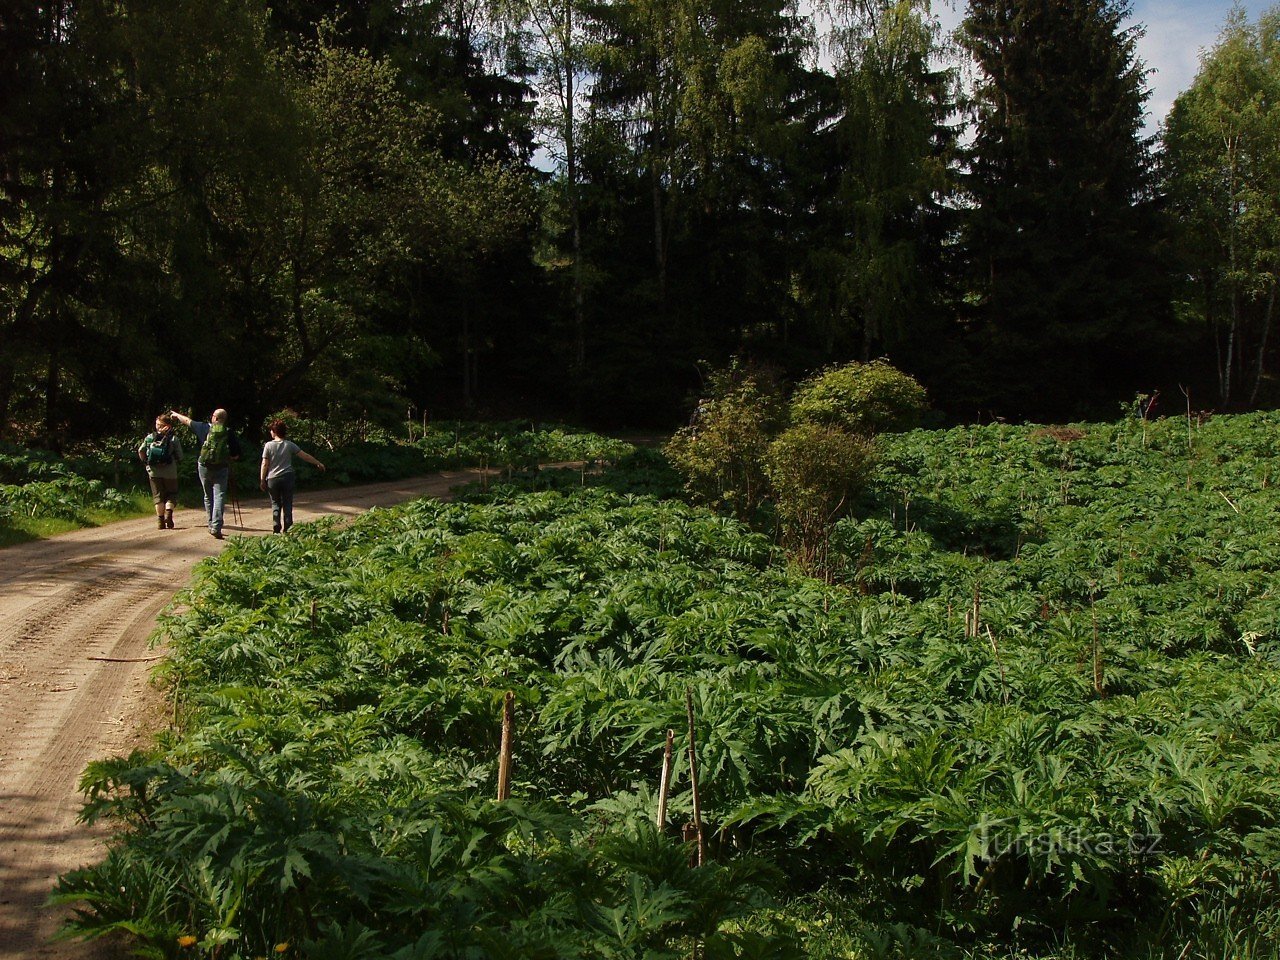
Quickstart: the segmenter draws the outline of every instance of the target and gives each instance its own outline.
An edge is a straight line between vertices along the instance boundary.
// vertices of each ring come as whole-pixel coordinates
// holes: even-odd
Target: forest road
[[[101,857],[104,831],[78,824],[80,775],[89,762],[141,746],[169,720],[164,695],[148,683],[149,672],[161,652],[148,646],[158,615],[188,581],[195,563],[220,551],[225,544],[209,535],[201,509],[175,513],[176,530],[158,530],[154,518],[125,521],[0,550],[0,957],[89,959],[115,955],[106,945],[50,941],[68,910],[44,904],[59,875]],[[395,482],[300,493],[294,507],[298,522],[336,515],[349,516],[421,496],[447,497],[452,487],[479,478],[479,471],[463,470]],[[239,521],[227,510],[226,536],[270,534],[270,502],[257,497],[242,505]]]

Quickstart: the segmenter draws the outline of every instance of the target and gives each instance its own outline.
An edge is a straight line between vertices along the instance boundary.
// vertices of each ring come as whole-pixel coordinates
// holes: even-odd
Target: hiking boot
[[[158,525],[158,529],[166,529],[166,519],[162,516],[158,516],[157,519]]]
[[[220,540],[224,539],[222,532],[217,530],[211,530],[210,532],[213,537]]]
[[[168,511],[164,518],[164,525],[169,529],[175,529],[172,511]]]

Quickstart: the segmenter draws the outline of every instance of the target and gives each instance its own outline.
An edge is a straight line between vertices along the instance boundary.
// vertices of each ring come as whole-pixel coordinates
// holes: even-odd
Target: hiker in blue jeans
[[[241,449],[239,440],[227,425],[228,414],[224,408],[214,409],[209,422],[195,421],[177,411],[169,411],[172,417],[192,429],[201,445],[197,460],[198,474],[203,492],[205,510],[210,534],[218,539],[222,539],[223,517],[230,475],[231,462],[241,459]]]
[[[286,533],[293,524],[293,499],[296,482],[293,461],[294,455],[322,471],[326,470],[324,464],[287,439],[287,423],[277,419],[268,426],[273,439],[264,445],[260,471],[260,483],[263,490],[269,493],[272,505],[273,533]]]

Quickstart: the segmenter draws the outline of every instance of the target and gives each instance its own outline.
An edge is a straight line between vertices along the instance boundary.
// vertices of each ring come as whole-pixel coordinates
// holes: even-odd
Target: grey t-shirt
[[[264,445],[262,458],[267,464],[268,471],[266,476],[268,480],[293,472],[293,456],[299,452],[300,448],[291,441],[273,439]]]

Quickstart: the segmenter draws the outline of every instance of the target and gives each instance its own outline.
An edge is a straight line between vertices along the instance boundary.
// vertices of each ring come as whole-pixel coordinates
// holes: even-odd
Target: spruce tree
[[[1148,94],[1144,68],[1135,51],[1141,28],[1124,26],[1130,12],[1127,0],[971,0],[961,37],[979,69],[972,107],[975,129],[966,179],[970,202],[966,236],[972,270],[970,294],[980,367],[984,371],[990,408],[1008,415],[1048,419],[1115,409],[1113,404],[1145,386],[1142,359],[1150,354],[1154,320],[1164,302],[1152,253],[1157,234],[1153,220],[1149,142],[1141,136]]]

